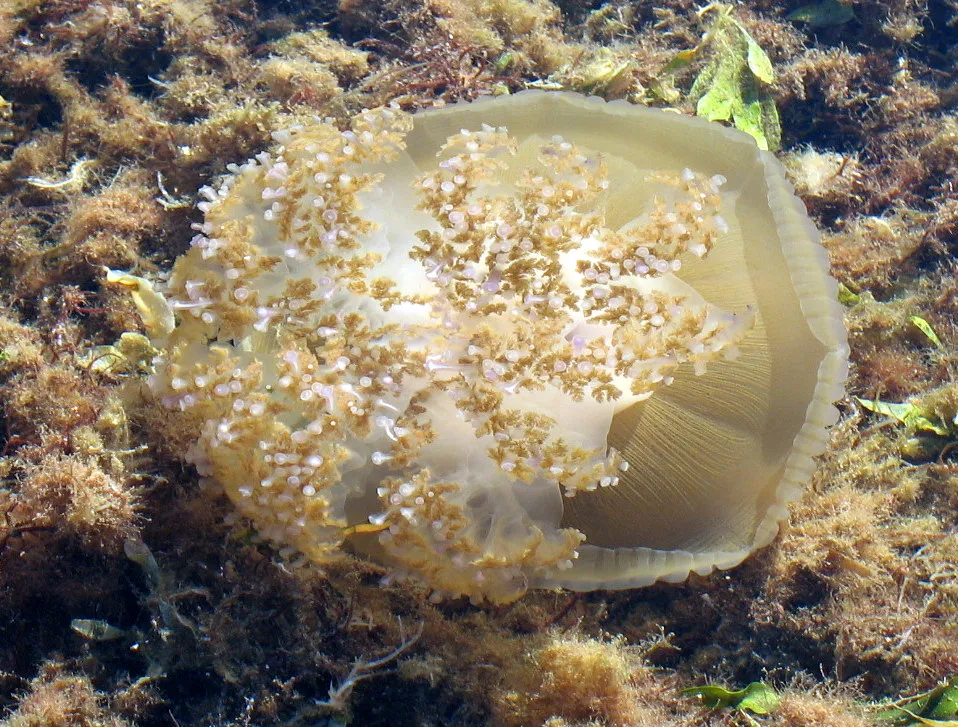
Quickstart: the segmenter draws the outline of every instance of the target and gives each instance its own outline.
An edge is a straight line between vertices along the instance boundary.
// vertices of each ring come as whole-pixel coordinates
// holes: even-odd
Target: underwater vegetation
[[[957,9],[953,0],[759,1],[701,6],[685,1],[586,3],[573,0],[396,0],[301,3],[246,0],[13,0],[0,7],[0,703],[3,725],[343,724],[668,725],[722,724],[815,725],[923,724],[950,720],[951,680],[958,672],[958,436],[956,230],[958,226]],[[317,567],[265,541],[219,490],[183,461],[197,436],[148,389],[158,349],[125,286],[107,282],[106,266],[163,285],[203,219],[196,191],[275,145],[274,134],[321,119],[339,129],[363,109],[397,104],[404,114],[462,100],[513,95],[528,88],[573,91],[720,119],[739,126],[776,152],[820,231],[841,290],[852,366],[828,449],[776,540],[736,569],[629,592],[533,590],[511,604],[476,606],[455,597],[432,604],[428,589],[390,577],[378,562],[346,556]],[[719,700],[681,696],[690,687]]]

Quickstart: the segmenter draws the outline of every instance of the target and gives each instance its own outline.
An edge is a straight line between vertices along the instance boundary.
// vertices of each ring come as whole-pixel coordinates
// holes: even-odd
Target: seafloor
[[[230,515],[229,503],[203,488],[164,429],[162,409],[136,394],[142,369],[96,363],[106,347],[142,325],[124,292],[104,283],[103,265],[155,277],[188,247],[197,188],[269,145],[271,132],[313,115],[340,117],[394,100],[407,110],[543,85],[695,112],[695,76],[731,51],[702,38],[722,9],[679,0],[597,2],[529,0],[196,0],[1,0],[0,5],[0,706],[4,726],[207,725],[781,725],[958,724],[958,688],[885,711],[875,705],[919,695],[958,674],[958,194],[958,3],[954,0],[748,0],[729,11],[773,62],[774,82],[755,87],[777,107],[781,126],[780,155],[823,235],[846,308],[853,357],[847,395],[819,472],[774,544],[731,572],[627,592],[533,592],[510,606],[483,607],[457,601],[432,603],[418,586],[385,582],[378,566],[351,560],[294,569]],[[755,699],[710,709],[680,690],[705,683],[739,690],[753,681],[776,690],[778,704]]]

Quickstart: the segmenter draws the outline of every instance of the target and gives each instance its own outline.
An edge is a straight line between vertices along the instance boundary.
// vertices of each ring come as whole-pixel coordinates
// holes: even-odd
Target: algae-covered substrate
[[[703,6],[685,0],[591,3],[574,0],[319,0],[315,3],[183,0],[6,0],[0,7],[0,712],[5,726],[46,725],[701,725],[940,725],[958,721],[958,628],[958,72],[958,4],[953,0],[763,0]],[[299,125],[342,125],[362,111],[396,104],[403,113],[533,89],[570,92],[722,118],[776,153],[822,235],[847,325],[851,367],[827,451],[774,541],[734,569],[633,590],[576,592],[533,588],[518,598],[456,598],[409,578],[417,567],[394,569],[340,550],[314,558],[275,543],[237,513],[195,448],[199,424],[156,394],[157,338],[136,304],[134,276],[163,288],[176,259],[188,250],[222,175],[269,149]],[[345,527],[348,537],[376,537],[372,523]]]

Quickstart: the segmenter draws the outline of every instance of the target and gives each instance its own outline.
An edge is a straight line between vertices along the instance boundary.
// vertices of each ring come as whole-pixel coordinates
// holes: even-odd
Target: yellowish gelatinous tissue
[[[160,296],[136,277],[114,274],[112,279],[132,287],[162,351],[150,386],[197,436],[186,458],[217,483],[264,536],[321,563],[346,549],[372,556],[401,575],[421,579],[440,595],[508,602],[532,587],[629,588],[733,566],[770,539],[816,467],[845,377],[847,348],[836,291],[816,232],[773,158],[742,133],[682,115],[565,94],[530,92],[407,116],[394,107],[364,112],[345,131],[323,122],[276,134],[276,148],[236,167],[216,188],[203,188],[205,219]]]

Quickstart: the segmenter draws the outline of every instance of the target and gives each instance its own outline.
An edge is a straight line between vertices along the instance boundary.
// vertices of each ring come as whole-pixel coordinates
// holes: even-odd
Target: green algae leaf
[[[838,0],[823,0],[822,2],[814,3],[800,7],[785,16],[787,20],[803,22],[814,28],[835,26],[848,22],[856,17],[852,6]]]
[[[943,348],[943,344],[929,323],[919,316],[910,316],[908,320],[912,323],[939,349]]]
[[[930,692],[931,696],[926,705],[925,709],[922,713],[923,717],[927,718],[951,720],[958,718],[958,678],[954,677]],[[947,724],[958,724],[957,722],[951,721]]]
[[[767,84],[773,83],[774,79],[774,72],[772,63],[768,56],[742,25],[736,21],[733,21],[735,25],[740,31],[746,41],[747,52],[746,59],[748,67],[757,78]]]
[[[708,685],[683,689],[681,693],[686,696],[699,697],[705,706],[711,709],[715,709],[729,707],[762,715],[768,714],[776,709],[781,701],[778,695],[771,687],[761,682],[752,682],[743,689],[734,691],[713,685]]]
[[[943,720],[931,719],[920,716],[902,708],[899,708],[899,710],[912,718],[915,724],[925,725],[927,727],[958,727],[958,721],[954,720]]]
[[[735,126],[753,137],[760,148],[766,150],[777,148],[780,144],[780,127],[777,109],[772,101],[767,103],[764,99],[755,98],[733,109],[732,119]]]
[[[746,687],[743,691],[744,695],[736,706],[740,709],[752,712],[756,714],[768,714],[776,709],[780,703],[780,699],[776,692],[770,687],[760,682],[753,682]]]
[[[906,423],[912,417],[916,415],[918,409],[914,405],[906,403],[892,403],[875,400],[871,400],[855,397],[858,402],[866,409],[874,413],[880,414],[891,417],[902,423]]]
[[[838,283],[838,299],[841,304],[848,306],[855,305],[861,300],[861,296],[850,289],[843,283]]]
[[[948,683],[948,686],[940,694],[936,703],[927,715],[933,717],[942,717],[949,718],[958,717],[958,678],[953,677]]]
[[[726,121],[731,120],[735,101],[728,88],[720,87],[713,87],[710,91],[700,98],[696,107],[696,114],[711,121]]]
[[[507,52],[503,52],[496,60],[494,64],[496,75],[503,75],[512,66],[515,59],[514,54]]]
[[[781,127],[776,105],[767,87],[774,82],[774,67],[769,57],[741,23],[731,17],[732,10],[730,6],[715,4],[709,8],[715,17],[698,47],[675,56],[664,68],[659,81],[665,87],[664,80],[671,72],[683,67],[707,51],[708,59],[693,83],[688,95],[689,99],[696,101],[696,114],[712,121],[731,121],[735,127],[753,137],[761,149],[770,151],[779,147],[781,138]]]
[[[917,431],[929,431],[942,436],[948,436],[952,433],[950,429],[926,417],[916,405],[907,403],[893,403],[876,400],[871,400],[854,397],[865,409],[874,413],[888,416]]]
[[[958,687],[958,677],[952,677],[927,692],[901,700],[879,711],[876,716],[879,720],[904,727],[911,725],[926,725],[930,727],[958,727]]]
[[[763,49],[745,32],[748,43],[748,50],[747,61],[749,68],[757,78],[767,84],[772,84],[774,80],[774,73],[772,63]]]

